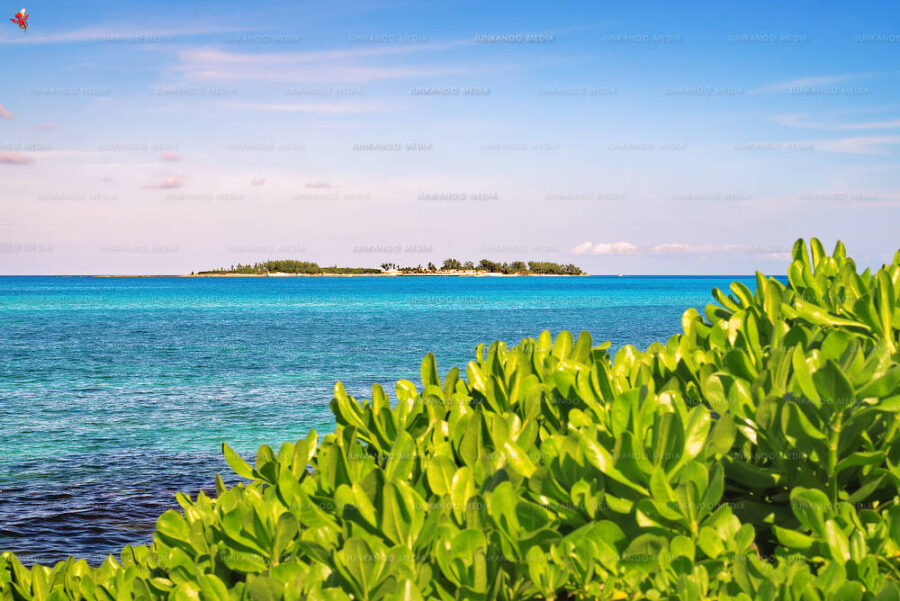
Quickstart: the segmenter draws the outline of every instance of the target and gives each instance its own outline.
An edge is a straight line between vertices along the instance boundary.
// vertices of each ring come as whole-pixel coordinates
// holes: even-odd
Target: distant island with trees
[[[317,276],[387,275],[392,276],[415,275],[476,276],[482,275],[567,276],[576,276],[587,275],[578,267],[572,264],[564,264],[542,261],[527,261],[497,262],[483,259],[476,264],[472,261],[462,262],[449,257],[438,267],[433,263],[413,267],[400,265],[395,263],[383,263],[380,269],[376,268],[321,266],[314,262],[291,260],[273,260],[248,264],[237,264],[229,267],[190,273],[191,276],[270,276],[276,275]]]

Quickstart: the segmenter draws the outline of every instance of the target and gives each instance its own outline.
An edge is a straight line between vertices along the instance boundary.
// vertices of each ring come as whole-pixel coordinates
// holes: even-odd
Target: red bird
[[[27,21],[29,16],[26,12],[26,8],[22,8],[20,12],[15,15],[14,18],[10,19],[9,20],[18,25],[22,30],[27,32],[28,25]]]

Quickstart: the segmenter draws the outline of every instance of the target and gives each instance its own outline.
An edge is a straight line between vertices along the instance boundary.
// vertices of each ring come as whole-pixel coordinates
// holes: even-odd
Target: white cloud
[[[785,251],[780,252],[775,252],[761,253],[755,256],[759,259],[763,260],[785,262],[791,262],[793,258],[792,253]]]
[[[154,43],[171,41],[175,38],[246,31],[246,28],[210,27],[201,27],[146,29],[139,29],[133,26],[123,25],[105,25],[101,26],[40,34],[34,34],[34,27],[27,36],[9,35],[0,37],[0,45],[6,44],[27,45],[54,44],[91,42],[108,43],[112,46],[124,43]]]
[[[605,243],[598,243],[584,242],[573,249],[574,254],[614,255],[621,254],[636,254],[639,250],[639,246],[627,242]]]
[[[147,189],[156,189],[161,190],[182,188],[184,183],[181,177],[175,176],[162,178],[144,186]]]
[[[373,105],[361,103],[317,103],[295,104],[261,103],[231,103],[223,106],[236,109],[263,112],[285,112],[319,114],[360,114],[376,112],[378,109]]]
[[[471,73],[472,67],[437,65],[410,65],[408,61],[393,65],[367,63],[366,59],[396,55],[406,55],[434,51],[439,51],[470,44],[470,40],[444,43],[381,46],[347,49],[293,52],[245,53],[223,51],[216,48],[193,48],[179,52],[180,63],[172,69],[190,80],[294,82],[350,82],[359,83],[383,80]]]
[[[866,73],[854,73],[852,74],[847,74],[820,76],[808,76],[777,83],[753,90],[749,93],[766,93],[796,90],[819,87],[830,86],[855,80],[859,78],[871,75]]]
[[[788,114],[776,116],[775,121],[781,125],[788,127],[829,130],[860,130],[883,129],[893,129],[900,128],[900,119],[852,123],[829,123],[810,121],[808,114],[802,113],[797,114]]]
[[[33,158],[25,154],[12,152],[0,152],[0,165],[14,165],[19,166],[31,164],[33,162]]]
[[[718,254],[722,253],[755,254],[759,257],[766,257],[781,256],[787,251],[772,247],[763,247],[755,245],[696,245],[680,243],[663,243],[652,245],[639,245],[629,242],[601,243],[584,242],[573,248],[571,253],[581,255],[587,254],[592,255],[666,255],[689,254]]]
[[[830,152],[854,154],[881,155],[894,154],[898,145],[900,145],[900,136],[861,136],[830,140],[810,141],[815,149]]]

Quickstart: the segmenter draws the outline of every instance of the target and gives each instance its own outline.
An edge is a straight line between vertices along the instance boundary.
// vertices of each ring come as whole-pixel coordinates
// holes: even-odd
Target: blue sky
[[[302,2],[248,5],[225,2],[64,2],[28,6],[30,31],[0,26],[6,77],[0,91],[0,273],[171,273],[271,258],[304,258],[330,264],[374,266],[386,261],[415,265],[445,258],[540,259],[576,263],[592,273],[783,273],[792,240],[817,235],[830,245],[840,237],[860,263],[878,266],[898,248],[900,116],[900,5],[889,3],[757,2],[628,3]]]

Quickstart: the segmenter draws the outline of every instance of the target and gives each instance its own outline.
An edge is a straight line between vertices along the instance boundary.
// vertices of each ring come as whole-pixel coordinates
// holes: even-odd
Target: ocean
[[[368,399],[371,384],[379,382],[392,394],[396,379],[417,380],[422,356],[434,351],[441,373],[472,360],[476,345],[502,339],[511,345],[546,330],[590,331],[596,344],[610,339],[613,350],[630,343],[642,348],[679,332],[683,310],[713,302],[709,291],[738,279],[754,289],[754,277],[647,277],[499,278],[443,277],[263,278],[192,278],[0,277],[0,551],[15,551],[25,563],[52,563],[73,554],[97,564],[124,545],[150,543],[156,516],[176,505],[174,492],[213,491],[215,472],[235,482],[219,451],[222,441],[250,457],[261,444],[279,445],[305,436],[311,428],[325,434],[335,428],[329,405],[335,382],[342,381],[351,395]]]

